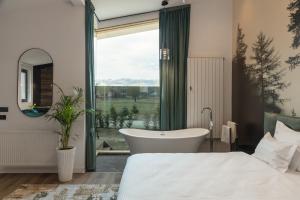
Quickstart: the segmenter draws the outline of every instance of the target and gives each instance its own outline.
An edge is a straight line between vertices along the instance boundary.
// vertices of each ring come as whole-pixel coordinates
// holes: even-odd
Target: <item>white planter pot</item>
[[[63,182],[67,182],[72,180],[74,164],[75,153],[76,149],[74,146],[72,149],[68,149],[64,150],[57,149],[57,161],[58,173],[59,181]]]

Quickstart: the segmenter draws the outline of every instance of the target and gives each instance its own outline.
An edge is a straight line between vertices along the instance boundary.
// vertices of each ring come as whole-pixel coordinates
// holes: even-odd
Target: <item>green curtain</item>
[[[186,128],[187,90],[187,63],[189,40],[190,16],[190,5],[184,5],[186,6],[173,7],[160,10],[159,23],[160,21],[160,49],[167,48],[169,49],[169,60],[160,60],[160,85],[161,89],[160,116],[160,124],[161,130],[173,130]]]
[[[86,50],[86,110],[95,110],[95,98],[94,75],[94,7],[90,0],[85,0],[85,28]],[[95,141],[96,143],[95,124],[95,112],[88,112],[86,115],[86,171],[95,171],[96,167],[96,146]]]

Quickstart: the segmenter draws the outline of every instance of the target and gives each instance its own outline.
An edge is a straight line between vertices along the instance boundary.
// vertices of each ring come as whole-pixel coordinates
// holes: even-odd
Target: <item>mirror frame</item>
[[[53,87],[54,81],[54,62],[52,56],[51,57],[50,53],[43,49],[39,48],[30,48],[22,52],[18,59],[17,66],[17,95],[16,102],[17,106],[21,113],[27,117],[32,118],[38,118],[43,117],[49,112],[53,105],[54,99],[54,91]],[[45,114],[38,116],[29,116],[24,113],[21,109],[19,103],[19,82],[21,77],[20,68],[20,63],[21,59],[24,55],[27,52],[31,50],[38,50],[42,51],[49,56],[49,57],[52,61],[53,68],[52,85],[52,103],[50,107],[46,113],[45,111]]]

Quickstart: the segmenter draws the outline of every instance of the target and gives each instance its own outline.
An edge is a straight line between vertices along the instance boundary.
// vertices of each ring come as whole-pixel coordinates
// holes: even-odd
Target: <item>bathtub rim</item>
[[[209,135],[209,130],[204,128],[191,128],[175,130],[174,131],[194,130],[200,130],[204,131],[203,133],[195,135],[187,135],[189,134],[184,135],[169,137],[166,135],[169,133],[170,135],[172,131],[155,131],[149,130],[140,129],[132,128],[133,129],[127,128],[122,128],[124,129],[119,129],[118,132],[125,136],[137,138],[152,139],[172,140],[181,139],[197,138],[202,137]],[[142,131],[155,132],[159,133],[161,134],[153,134],[154,135],[149,134],[151,137],[143,135],[138,135],[130,134],[122,132],[124,130],[135,130]],[[167,134],[163,135],[161,135],[162,132],[163,134],[164,133],[167,132]]]

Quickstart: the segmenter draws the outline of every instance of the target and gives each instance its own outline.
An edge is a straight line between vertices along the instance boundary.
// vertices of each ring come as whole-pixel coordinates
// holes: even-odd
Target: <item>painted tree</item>
[[[241,27],[238,24],[237,35],[237,41],[236,54],[234,58],[234,65],[235,63],[238,67],[242,68],[243,71],[247,71],[246,58],[246,52],[248,47],[246,43],[244,41],[245,34],[242,31]]]
[[[289,18],[290,16],[290,23],[288,26],[288,31],[292,33],[293,35],[293,39],[292,46],[295,50],[296,49],[300,46],[300,0],[294,0],[288,5],[287,9],[288,9],[290,13]],[[300,66],[300,53],[299,53],[296,55],[291,57],[290,56],[286,62],[290,65],[290,70],[292,70],[299,66]]]
[[[280,58],[276,53],[273,45],[272,47],[273,39],[268,38],[265,34],[261,33],[257,36],[257,41],[253,44],[252,50],[254,54],[251,58],[254,62],[250,68],[252,76],[258,84],[259,93],[263,98],[264,103],[266,111],[270,111],[279,113],[281,110],[278,104],[282,104],[286,99],[281,98],[279,92],[287,88],[290,85],[283,80],[282,81],[284,74],[284,69],[281,68]]]
[[[247,98],[246,96],[248,95],[252,97],[257,96],[258,96],[257,91],[258,86],[257,81],[252,75],[252,66],[246,63],[246,58],[247,60],[246,54],[248,47],[244,40],[245,40],[245,35],[242,30],[242,29],[239,24],[237,30],[237,34],[236,45],[237,43],[235,56],[233,60],[233,68],[237,71],[235,72],[237,80],[236,81],[241,85],[243,86],[238,89],[238,91],[240,96],[239,99],[240,99],[242,95],[243,97]],[[244,90],[247,90],[246,94],[245,95]]]

